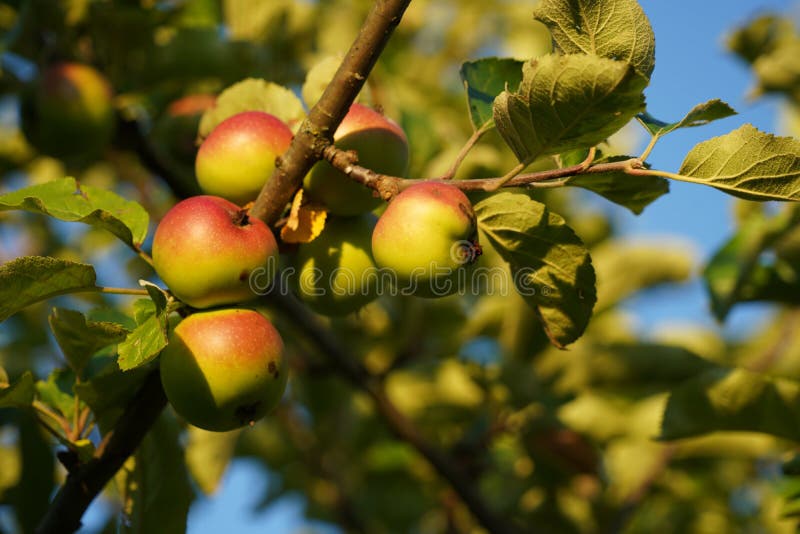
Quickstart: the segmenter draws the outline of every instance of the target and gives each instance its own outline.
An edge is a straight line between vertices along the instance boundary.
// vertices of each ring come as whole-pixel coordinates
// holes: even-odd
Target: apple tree
[[[102,532],[185,532],[192,502],[217,491],[228,465],[248,458],[271,476],[262,503],[301,493],[308,519],[349,532],[790,532],[800,509],[800,311],[800,141],[737,122],[733,108],[718,98],[699,103],[680,117],[654,117],[644,96],[656,65],[654,31],[637,0],[483,0],[177,1],[3,0],[0,123],[0,531],[50,533],[78,531],[95,499],[108,505],[89,514]],[[694,260],[682,246],[621,241],[609,217],[580,201],[591,194],[642,217],[676,180],[736,196],[737,230],[702,269],[714,317],[722,322],[740,302],[772,302],[774,319],[748,337],[732,340],[702,329],[645,335],[634,328],[619,304],[649,288],[688,280]],[[800,35],[788,19],[767,14],[732,32],[726,46],[755,73],[758,97],[771,92],[784,100],[789,130],[800,131]],[[670,169],[655,168],[649,159],[663,137],[725,118],[731,129],[696,145]],[[628,139],[632,127],[647,139],[641,152]]]

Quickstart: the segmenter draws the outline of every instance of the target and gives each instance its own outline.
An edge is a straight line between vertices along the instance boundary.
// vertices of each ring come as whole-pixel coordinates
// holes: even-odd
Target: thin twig
[[[464,191],[494,191],[501,185],[505,187],[546,187],[559,186],[565,184],[556,180],[584,174],[596,174],[612,172],[637,173],[643,168],[643,163],[638,157],[621,161],[593,164],[594,150],[590,150],[589,156],[581,163],[567,167],[521,174],[509,179],[505,176],[466,180],[453,180],[446,182]],[[376,191],[381,198],[388,201],[403,190],[417,183],[433,181],[443,181],[439,178],[431,179],[411,179],[381,174],[357,165],[355,156],[352,152],[342,150],[332,145],[324,149],[323,156],[330,164],[355,181]]]
[[[452,179],[456,174],[460,166],[471,150],[477,143],[481,139],[483,135],[495,127],[494,122],[490,120],[485,123],[473,133],[459,152],[448,171],[438,179],[443,181]]]

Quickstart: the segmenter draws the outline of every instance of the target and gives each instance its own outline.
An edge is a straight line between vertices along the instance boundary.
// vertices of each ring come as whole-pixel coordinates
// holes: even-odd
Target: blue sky
[[[669,121],[678,119],[695,105],[713,98],[722,98],[739,111],[739,115],[705,127],[680,131],[662,139],[649,160],[656,168],[676,171],[685,155],[697,142],[726,133],[748,121],[763,130],[778,132],[779,101],[770,98],[752,102],[745,97],[753,82],[750,73],[745,65],[726,52],[723,39],[733,28],[753,15],[767,11],[788,12],[794,3],[789,0],[639,0],[653,25],[657,41],[656,68],[647,94],[648,110],[656,117]],[[651,239],[678,236],[697,252],[701,263],[732,233],[731,198],[717,190],[689,184],[672,183],[672,193],[660,199],[637,218],[623,209],[609,208],[619,228],[627,237]],[[229,532],[244,534],[260,532],[294,532],[304,525],[302,514],[303,502],[301,496],[284,499],[271,508],[257,512],[251,511],[270,481],[259,466],[251,461],[239,460],[226,473],[222,487],[215,497],[202,499],[193,506],[189,520],[189,534]],[[651,292],[633,300],[627,307],[636,314],[644,332],[663,322],[693,323],[718,328],[708,313],[708,303],[701,283],[697,280],[683,287]],[[734,332],[765,319],[764,308],[756,305],[738,307],[724,327],[725,332]]]

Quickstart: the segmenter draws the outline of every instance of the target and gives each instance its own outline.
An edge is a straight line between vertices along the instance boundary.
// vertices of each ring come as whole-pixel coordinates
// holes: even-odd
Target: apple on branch
[[[270,321],[258,312],[248,309],[223,309],[195,313],[182,321],[171,332],[168,346],[162,352],[160,358],[161,379],[167,397],[174,409],[192,425],[211,431],[229,431],[254,422],[273,410],[280,400],[286,387],[288,372],[282,339]]]
[[[355,151],[358,156],[358,164],[375,172],[393,176],[405,176],[408,167],[409,151],[406,135],[398,124],[380,113],[366,106],[357,103],[352,105],[334,134],[334,144],[338,149]],[[305,177],[303,187],[313,199],[323,203],[331,214],[343,216],[352,216],[373,210],[380,205],[381,200],[373,195],[372,191],[357,183],[325,161],[319,161]]]
[[[217,125],[203,142],[198,150],[195,167],[198,184],[204,193],[219,196],[241,205],[254,201],[264,185],[274,172],[276,159],[288,148],[293,136],[292,132],[286,124],[273,115],[258,111],[248,111],[231,116]]]
[[[380,267],[392,270],[400,291],[425,297],[439,297],[456,293],[463,287],[460,278],[465,282],[464,276],[483,251],[478,243],[476,218],[470,202],[464,193],[455,186],[439,182],[422,182],[409,187],[394,198],[378,221],[372,235],[372,250],[375,261]]]
[[[258,269],[260,279],[269,280],[273,278],[278,261],[278,247],[272,231],[263,221],[249,217],[244,209],[223,198],[205,195],[192,197],[176,204],[163,218],[155,232],[152,251],[153,261],[156,272],[176,297],[195,308],[205,308],[248,301],[258,296],[250,284],[250,276]]]

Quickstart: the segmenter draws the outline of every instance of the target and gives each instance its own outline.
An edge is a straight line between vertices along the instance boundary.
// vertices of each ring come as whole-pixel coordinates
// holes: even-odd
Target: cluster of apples
[[[266,317],[241,305],[259,296],[253,277],[271,282],[279,266],[279,248],[275,236],[265,222],[250,217],[245,206],[254,200],[274,171],[276,160],[290,145],[293,135],[288,125],[269,113],[249,111],[231,116],[217,125],[199,147],[194,165],[201,194],[181,201],[164,216],[155,233],[152,252],[155,269],[175,297],[197,310],[177,325],[161,358],[162,380],[170,404],[190,423],[209,430],[226,431],[254,421],[269,412],[280,399],[286,384],[286,367],[281,337]],[[373,193],[323,161],[316,164],[305,178],[303,188],[308,197],[325,206],[329,214],[323,232],[311,242],[299,244],[291,255],[297,275],[293,280],[296,294],[319,314],[340,315],[356,311],[378,296],[382,272],[396,285],[408,285],[406,292],[428,297],[448,295],[458,288],[454,278],[468,262],[456,250],[462,246],[478,251],[475,217],[468,199],[458,188],[442,182],[422,182],[409,186],[392,201],[378,220],[372,212],[382,203]],[[402,176],[407,172],[409,153],[407,137],[400,126],[377,111],[354,103],[333,137],[337,148],[356,151],[361,165],[380,173]]]

